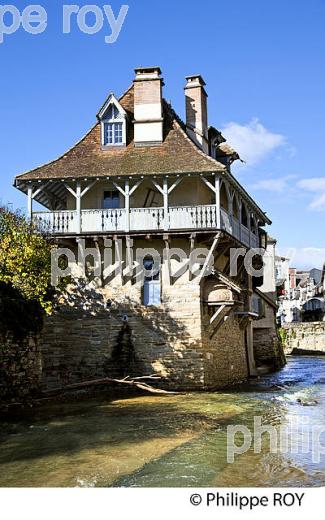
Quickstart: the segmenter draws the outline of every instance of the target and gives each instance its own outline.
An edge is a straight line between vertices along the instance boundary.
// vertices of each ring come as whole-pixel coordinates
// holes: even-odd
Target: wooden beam
[[[163,182],[163,191],[164,211],[164,229],[167,230],[169,229],[169,217],[168,190],[168,181],[167,177],[164,177]]]
[[[38,194],[42,192],[44,188],[46,188],[50,182],[49,180],[48,182],[47,182],[43,185],[42,185],[32,194],[32,198],[34,199],[36,198]]]
[[[222,304],[220,308],[217,311],[212,317],[210,320],[210,325],[214,324],[214,328],[211,335],[210,336],[210,340],[214,337],[223,321],[225,320],[227,315],[232,311],[233,307],[233,305],[227,304]]]
[[[126,179],[125,182],[125,227],[125,231],[128,232],[130,231],[130,192],[129,179]]]
[[[218,309],[210,319],[210,325],[212,325],[217,318],[221,316],[220,315],[226,307],[225,303],[218,308]]]
[[[190,246],[189,263],[189,281],[192,281],[193,277],[193,274],[191,268],[191,256],[195,248],[195,245],[196,233],[192,233],[190,236]]]
[[[76,191],[76,203],[77,223],[77,234],[80,234],[81,232],[81,182],[79,181],[77,182]]]
[[[32,219],[33,207],[33,187],[32,185],[28,187],[28,218],[31,219]]]
[[[241,288],[227,277],[222,273],[218,271],[217,270],[217,275],[220,281],[239,294],[242,292]]]
[[[202,279],[205,275],[209,264],[215,250],[219,242],[221,235],[221,233],[217,233],[217,234],[214,239],[211,247],[208,254],[202,269],[197,279],[198,283],[200,283]]]
[[[163,195],[164,195],[164,191],[162,187],[153,179],[151,179],[152,182],[158,191]]]
[[[64,187],[76,198],[77,198],[77,194],[67,183],[63,182]],[[80,182],[79,183],[80,185]]]
[[[183,177],[179,177],[169,188],[168,190],[168,194],[170,194],[180,183],[183,179]]]
[[[97,179],[95,180],[84,189],[81,194],[81,199],[89,190],[90,192],[90,188],[91,190],[93,186],[97,183]]]
[[[221,229],[221,215],[220,208],[221,210],[220,195],[220,178],[217,174],[215,177],[215,196],[216,216],[216,225],[218,229]]]
[[[132,196],[135,191],[136,191],[143,181],[143,179],[139,180],[130,190],[130,196]]]
[[[167,265],[168,277],[169,285],[171,285],[172,278],[171,267],[170,248],[170,246],[169,235],[163,235],[164,243],[165,241],[165,246],[167,261]]]
[[[122,285],[123,283],[123,272],[122,257],[120,247],[120,243],[117,236],[115,235],[113,238],[115,246],[115,263],[117,259],[118,265],[117,275],[120,275],[122,280]]]
[[[200,177],[204,183],[205,183],[207,187],[215,193],[216,188],[204,177],[202,177],[204,176]]]
[[[129,235],[127,235],[126,238],[126,253],[127,265],[127,269],[126,274],[131,277],[133,273],[133,262],[131,246],[131,240]]]
[[[117,190],[124,196],[125,196],[125,192],[116,182],[112,181],[112,183]]]
[[[230,246],[228,242],[225,247],[220,250],[215,256],[215,261],[219,259],[221,256],[225,255],[225,253],[229,250],[231,246]]]

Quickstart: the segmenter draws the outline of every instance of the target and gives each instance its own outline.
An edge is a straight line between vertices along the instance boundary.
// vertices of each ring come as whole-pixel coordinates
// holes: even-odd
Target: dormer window
[[[104,140],[103,144],[106,145],[110,145],[117,144],[115,145],[123,144],[123,123],[104,122]]]
[[[126,112],[113,95],[110,95],[108,99],[99,113],[98,116],[101,122],[101,135],[102,145],[105,147],[126,145]]]

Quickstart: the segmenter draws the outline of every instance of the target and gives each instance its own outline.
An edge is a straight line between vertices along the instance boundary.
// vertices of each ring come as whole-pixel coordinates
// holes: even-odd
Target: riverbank
[[[318,356],[325,355],[325,322],[311,322],[303,323],[297,322],[299,323],[292,323],[284,325],[282,329],[282,336],[284,344],[284,350],[286,355],[314,355]]]
[[[310,427],[325,423],[324,358],[289,357],[287,365],[282,371],[253,380],[248,384],[224,392],[196,393],[163,397],[151,396],[97,397],[78,402],[60,402],[25,411],[23,415],[6,420],[0,427],[0,486],[59,487],[97,487],[124,486],[128,487],[251,486],[319,486],[325,484],[325,460],[314,464],[311,453],[270,453],[267,445],[263,443],[261,454],[250,449],[236,458],[233,464],[227,464],[227,426],[241,424],[252,430],[255,415],[262,417],[263,423],[279,428],[288,424],[291,418],[308,418]],[[300,440],[297,434],[298,448]]]

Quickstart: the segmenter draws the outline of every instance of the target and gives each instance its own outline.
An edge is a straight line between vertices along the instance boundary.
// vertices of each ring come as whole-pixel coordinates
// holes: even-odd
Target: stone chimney
[[[161,71],[159,67],[149,67],[145,68],[139,68],[135,69],[136,76],[134,82],[134,140],[135,146],[151,146],[161,144],[163,140],[163,118],[162,95],[163,80],[161,77]]]
[[[207,100],[207,94],[204,88],[206,85],[201,75],[186,76],[187,84],[185,88],[186,112],[186,126],[188,135],[205,153],[209,154],[208,133]]]

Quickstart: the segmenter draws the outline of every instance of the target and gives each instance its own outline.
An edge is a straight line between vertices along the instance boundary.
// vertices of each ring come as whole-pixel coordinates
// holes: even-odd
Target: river
[[[287,366],[280,372],[253,380],[249,383],[227,391],[189,394],[163,397],[151,395],[120,398],[110,396],[48,405],[2,421],[0,428],[0,487],[140,487],[259,486],[325,486],[325,455],[317,455],[317,447],[321,442],[325,453],[325,433],[321,434],[318,443],[319,427],[325,428],[325,357],[289,357]],[[277,446],[270,452],[269,434],[263,434],[260,449],[252,444],[243,453],[234,457],[233,463],[227,462],[227,426],[242,425],[253,438],[254,417],[261,417],[263,425],[270,425],[278,438]],[[283,438],[291,423],[288,446],[279,446],[280,430]],[[238,445],[242,444],[243,438],[241,434],[235,438]]]

